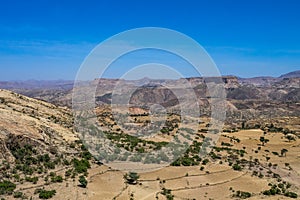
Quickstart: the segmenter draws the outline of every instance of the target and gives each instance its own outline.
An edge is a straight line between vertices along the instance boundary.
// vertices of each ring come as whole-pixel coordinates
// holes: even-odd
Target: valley
[[[94,200],[103,199],[136,200],[149,199],[254,199],[297,199],[300,192],[300,139],[300,110],[299,104],[300,78],[291,74],[277,78],[260,78],[244,79],[228,76],[222,78],[227,95],[226,100],[226,117],[222,131],[214,131],[211,122],[211,100],[203,78],[188,78],[196,95],[200,113],[199,117],[183,117],[180,113],[180,102],[172,90],[176,90],[181,99],[189,99],[180,86],[181,80],[153,80],[149,79],[134,81],[100,79],[91,83],[97,85],[94,113],[97,123],[93,127],[87,126],[91,130],[83,136],[74,124],[76,121],[72,112],[72,88],[68,82],[30,84],[1,83],[0,98],[0,194],[2,199],[89,199]],[[112,103],[114,97],[121,98],[113,93],[118,82],[122,82],[124,94],[132,88],[138,88],[130,98],[128,111],[126,106]],[[108,145],[115,150],[114,154],[105,153]],[[101,137],[107,138],[103,144],[95,142]],[[87,139],[96,145],[91,146]],[[79,123],[89,123],[83,120]],[[134,155],[146,155],[140,157]]]

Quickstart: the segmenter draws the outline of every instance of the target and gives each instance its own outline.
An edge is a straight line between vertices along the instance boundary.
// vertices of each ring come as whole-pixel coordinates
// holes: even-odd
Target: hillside
[[[0,168],[0,196],[6,199],[25,198],[29,198],[38,199],[38,197],[53,196],[54,199],[65,199],[61,196],[67,196],[69,189],[76,191],[78,187],[75,181],[81,173],[87,172],[87,166],[82,163],[88,154],[81,144],[77,134],[73,130],[73,121],[71,113],[68,109],[56,106],[49,103],[23,96],[7,90],[0,90]],[[79,170],[78,165],[86,167]],[[68,190],[64,185],[69,185]],[[89,155],[88,159],[92,159]],[[70,196],[68,199],[74,198]]]

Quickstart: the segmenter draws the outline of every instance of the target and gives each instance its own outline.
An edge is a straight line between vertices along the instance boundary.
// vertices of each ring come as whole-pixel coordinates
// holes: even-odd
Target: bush
[[[15,192],[13,195],[14,198],[22,198],[23,200],[24,197],[22,192]]]
[[[269,190],[267,190],[263,192],[263,194],[268,196],[272,195],[276,195],[277,191],[276,188],[272,188]]]
[[[284,195],[284,196],[292,198],[298,198],[298,195],[296,193],[292,192],[286,192]]]
[[[224,142],[221,143],[222,146],[226,146],[230,147],[233,146],[232,144]]]
[[[68,177],[70,177],[72,174],[72,170],[70,170],[72,169],[68,170],[65,172],[65,176]]]
[[[80,160],[76,159],[73,159],[73,165],[75,169],[76,172],[79,173],[86,173],[88,169],[89,167],[90,169],[90,164],[88,160],[84,159]]]
[[[217,160],[215,159],[220,159],[222,158],[218,155],[217,155],[213,152],[211,152],[210,155],[212,159]]]
[[[239,191],[237,191],[235,195],[233,196],[235,197],[239,197],[237,198],[243,199],[250,198],[251,197],[251,193],[247,192]]]
[[[171,190],[164,188],[163,187],[163,191],[160,193],[165,196],[166,196],[167,200],[173,200],[174,199],[174,195],[171,194]]]
[[[241,171],[242,169],[242,167],[240,165],[236,164],[235,163],[232,167],[233,169],[237,171]]]
[[[187,157],[183,157],[181,163],[183,166],[191,166],[196,165],[196,164],[193,158]]]
[[[32,182],[33,184],[37,184],[39,178],[37,177],[25,177],[25,180],[29,182]]]
[[[81,157],[87,160],[91,160],[92,158],[92,154],[88,151],[84,151],[81,153]]]
[[[124,177],[125,180],[126,178],[127,183],[132,184],[136,184],[138,179],[139,179],[140,176],[135,172],[130,172],[129,174],[125,174]]]
[[[59,183],[63,182],[63,180],[62,176],[55,176],[51,178],[51,182],[55,183],[59,182]]]
[[[179,158],[172,163],[171,162],[171,166],[182,166],[180,165],[187,166],[192,166],[199,165],[199,162],[196,160],[199,160],[199,158],[193,158],[186,156]]]
[[[171,163],[171,166],[181,166],[181,162],[180,159],[179,159],[175,160],[175,161]]]
[[[208,159],[204,159],[202,162],[203,165],[205,165],[210,161]]]
[[[51,198],[56,194],[56,190],[46,191],[48,190],[41,190],[37,191],[39,192],[39,198],[42,199],[50,199]]]
[[[88,183],[85,177],[84,176],[80,176],[79,178],[79,182],[81,187],[86,188]]]
[[[7,180],[0,182],[0,193],[1,195],[8,194],[12,194],[16,187],[17,186],[13,183],[9,181],[5,181]]]
[[[45,162],[44,165],[46,168],[51,169],[55,169],[55,163],[53,162]]]

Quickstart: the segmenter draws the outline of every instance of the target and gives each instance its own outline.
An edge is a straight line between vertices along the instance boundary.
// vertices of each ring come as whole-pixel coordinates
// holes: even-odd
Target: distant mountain
[[[31,90],[36,89],[72,89],[73,87],[74,81],[62,80],[49,80],[51,81],[44,80],[38,81],[40,80],[28,80],[26,81],[0,81],[0,88],[3,89],[9,89],[7,90],[16,89],[27,89]]]
[[[260,77],[246,78],[239,78],[239,82],[243,85],[246,84],[250,84],[256,86],[270,86],[275,83],[274,82],[278,81],[279,78],[269,77],[262,77],[264,76]]]
[[[300,70],[296,71],[295,71],[285,74],[282,75],[278,78],[300,78]]]

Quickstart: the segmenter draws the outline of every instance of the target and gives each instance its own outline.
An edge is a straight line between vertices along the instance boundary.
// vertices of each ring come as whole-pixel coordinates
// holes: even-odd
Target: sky
[[[29,0],[25,1],[9,0],[0,0],[0,81],[9,80],[26,80],[33,79],[40,80],[75,79],[81,65],[92,50],[100,43],[116,34],[131,29],[143,27],[159,27],[171,29],[182,33],[194,39],[207,51],[216,64],[221,74],[226,75],[234,75],[242,77],[267,76],[278,76],[282,74],[300,69],[300,1],[296,0],[246,0],[242,1],[238,0],[187,0],[183,1],[171,0],[109,0],[90,1],[44,0]],[[149,55],[153,55],[156,53],[144,51],[136,54],[135,56],[123,57],[111,67],[110,71],[106,73],[107,77],[120,77],[125,65],[134,67],[137,59],[142,60],[147,64]],[[196,75],[186,65],[178,66],[182,62],[177,58],[158,53],[158,62],[171,59],[176,67],[186,73],[185,76],[192,76]]]

